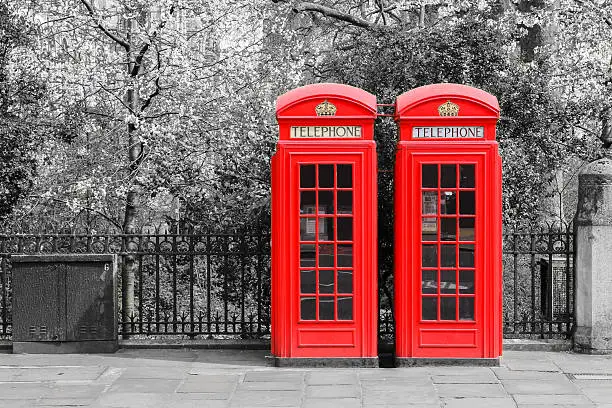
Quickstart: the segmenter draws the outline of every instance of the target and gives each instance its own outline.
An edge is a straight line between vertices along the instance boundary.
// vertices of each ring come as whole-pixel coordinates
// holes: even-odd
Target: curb
[[[529,351],[552,352],[564,352],[572,350],[572,344],[570,340],[544,339],[537,340],[535,339],[503,339],[503,351]]]
[[[251,350],[270,350],[270,341],[263,339],[246,339],[242,340],[228,339],[177,340],[167,339],[135,339],[123,340],[119,339],[119,349],[228,349]]]
[[[270,350],[270,341],[266,339],[247,340],[220,339],[185,340],[163,339],[130,339],[128,340],[119,340],[119,348],[128,350],[135,349],[227,349],[250,350]],[[572,345],[570,340],[544,340],[522,339],[503,339],[503,351],[529,351],[552,352],[564,352],[572,350]],[[12,342],[9,340],[0,340],[0,353],[12,353]],[[391,344],[382,343],[379,352],[392,354],[393,350]]]

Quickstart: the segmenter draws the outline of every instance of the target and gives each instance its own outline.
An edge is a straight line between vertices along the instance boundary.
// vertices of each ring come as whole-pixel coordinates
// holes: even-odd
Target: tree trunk
[[[132,330],[130,324],[133,320],[135,299],[134,295],[135,289],[135,277],[137,266],[136,256],[131,254],[124,256],[124,261],[122,275],[122,310],[123,332],[123,339],[129,338],[129,334]],[[138,205],[139,193],[134,185],[127,195],[126,206],[123,229],[124,234],[136,234],[136,218]],[[126,239],[126,252],[132,253],[137,251],[138,245],[132,236]]]
[[[130,322],[134,320],[135,300],[134,294],[135,288],[135,278],[137,267],[137,260],[135,255],[128,254],[124,257],[124,261],[122,279],[122,317],[124,338],[130,338],[128,333],[132,332]],[[131,253],[138,251],[138,244],[133,235],[138,233],[137,226],[137,217],[139,206],[140,190],[136,181],[130,180],[131,186],[127,194],[124,218],[123,229],[124,234],[130,235],[126,240],[126,252]],[[130,123],[128,126],[128,141],[129,145],[128,154],[130,164],[129,169],[133,178],[138,169],[141,155],[141,147],[137,137],[135,125]],[[134,90],[130,89],[127,93],[127,98],[128,106],[132,107],[136,105],[136,98]]]
[[[139,208],[140,188],[136,179],[142,156],[142,145],[138,138],[136,124],[128,123],[128,145],[129,177],[127,182],[131,184],[126,197],[126,203],[123,226],[123,232],[127,235],[125,248],[128,255],[124,256],[124,261],[122,273],[122,306],[123,338],[128,339],[132,328],[130,323],[134,321],[135,303],[135,277],[138,265],[137,256],[130,254],[137,251],[139,244],[133,234],[137,234],[137,217]],[[140,104],[135,78],[140,70],[134,71],[135,57],[131,47],[128,56],[129,60],[128,71],[132,80],[126,92],[126,105],[133,114],[138,111]],[[127,24],[127,38],[130,43],[133,20],[129,20]],[[137,317],[142,320],[142,315]]]

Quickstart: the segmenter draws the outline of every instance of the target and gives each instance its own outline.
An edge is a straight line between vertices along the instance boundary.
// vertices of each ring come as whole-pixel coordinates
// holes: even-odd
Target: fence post
[[[574,349],[579,352],[599,354],[612,353],[612,281],[612,213],[612,161],[609,156],[591,163],[582,170],[579,176],[579,198],[576,216],[576,299],[576,330],[574,336]]]

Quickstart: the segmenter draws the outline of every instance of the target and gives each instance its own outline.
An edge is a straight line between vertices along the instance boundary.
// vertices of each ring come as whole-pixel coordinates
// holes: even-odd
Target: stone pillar
[[[612,160],[607,157],[590,163],[579,175],[579,198],[575,224],[576,228],[576,321],[577,327],[574,337],[574,349],[579,352],[599,354],[612,354]]]

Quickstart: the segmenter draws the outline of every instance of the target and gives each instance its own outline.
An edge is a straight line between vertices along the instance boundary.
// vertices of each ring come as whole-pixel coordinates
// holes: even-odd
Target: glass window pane
[[[316,206],[315,201],[315,191],[301,191],[300,194],[300,214],[314,214]]]
[[[459,196],[460,214],[475,214],[475,191],[460,191]]]
[[[336,219],[338,228],[337,233],[337,239],[344,241],[352,241],[353,237],[353,217],[340,217]]]
[[[422,191],[422,213],[426,215],[428,214],[432,214],[434,215],[438,213],[437,200],[437,195],[438,195],[437,191]]]
[[[437,297],[422,297],[422,320],[437,320]]]
[[[337,289],[338,293],[353,293],[353,270],[337,270],[338,277],[338,281],[337,285],[338,287]]]
[[[338,207],[338,214],[352,214],[352,208],[353,202],[352,195],[352,191],[337,191]]]
[[[338,320],[353,320],[353,297],[338,297]]]
[[[314,218],[300,218],[300,241],[314,241],[315,237],[316,219]]]
[[[301,293],[306,294],[314,294],[316,291],[316,279],[315,270],[300,270],[300,289]]]
[[[459,297],[459,320],[474,320],[474,297]]]
[[[334,217],[326,217],[324,218],[319,218],[319,241],[334,241]]]
[[[422,241],[437,241],[437,218],[432,218],[422,217]]]
[[[334,214],[334,195],[333,191],[318,191],[319,199],[319,214]]]
[[[338,256],[337,265],[340,267],[349,267],[353,266],[353,246],[349,244],[338,244]]]
[[[315,267],[315,244],[301,244],[300,247],[300,267]]]
[[[437,245],[422,245],[422,267],[438,267],[437,249]]]
[[[456,200],[456,191],[442,191],[440,194],[440,214],[448,214],[453,215],[457,213]]]
[[[300,165],[300,188],[315,188],[315,164],[309,165]]]
[[[440,308],[441,320],[456,320],[456,297],[440,297]]]
[[[471,164],[466,164],[464,165],[460,165],[460,187],[465,188],[475,188],[475,165]]]
[[[463,218],[463,217],[459,219],[459,226],[460,230],[459,234],[460,238],[459,237],[460,241],[475,241],[475,218]]]
[[[334,165],[319,165],[319,187],[324,188],[330,188],[334,187]]]
[[[302,297],[300,300],[301,305],[300,306],[300,316],[302,320],[316,320],[316,297]]]
[[[474,270],[459,270],[459,292],[463,294],[474,294]]]
[[[323,293],[327,294],[334,293],[334,270],[319,270],[319,293]]]
[[[318,256],[319,262],[319,267],[334,267],[334,244],[320,244],[318,247],[319,252]]]
[[[456,188],[456,165],[454,164],[450,165],[441,165],[441,188]]]
[[[352,188],[352,165],[348,164],[338,164],[337,167],[337,188]]]
[[[334,297],[325,296],[321,296],[319,299],[319,320],[334,320],[335,316]]]
[[[422,270],[422,294],[437,294],[437,270]]]
[[[474,267],[474,244],[461,244],[459,250],[459,266],[466,267]]]
[[[456,222],[457,222],[456,218],[441,218],[441,241],[456,241]]]
[[[456,245],[441,245],[441,267],[456,267]]]
[[[456,293],[456,279],[455,270],[440,270],[440,281],[441,279],[440,288],[440,293]]]
[[[438,165],[434,164],[423,164],[422,167],[422,187],[427,188],[438,188]]]

